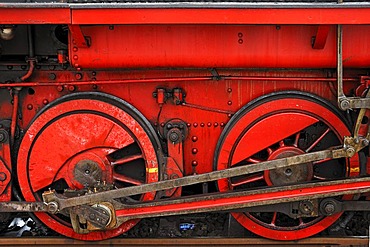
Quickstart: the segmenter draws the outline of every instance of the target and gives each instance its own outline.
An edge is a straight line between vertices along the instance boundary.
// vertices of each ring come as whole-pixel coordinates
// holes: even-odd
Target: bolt
[[[47,204],[47,208],[48,212],[52,213],[53,214],[57,212],[58,210],[58,206],[57,202],[51,202]]]
[[[356,153],[354,148],[353,147],[349,147],[346,149],[346,153],[348,157],[353,157],[355,154]]]
[[[173,141],[173,143],[178,141],[179,140],[179,136],[178,133],[174,132],[172,132],[171,134],[170,132],[169,138],[172,143]]]
[[[62,92],[64,88],[62,87],[64,86],[59,85],[58,87],[57,85],[57,90],[58,92]]]
[[[90,170],[86,169],[85,172],[85,174],[88,174],[86,175],[90,174]]]
[[[291,176],[292,174],[292,170],[289,168],[285,170],[285,174],[288,176]]]
[[[172,124],[168,123],[170,124],[167,124],[166,128],[167,126],[167,129],[171,129],[172,128]]]
[[[75,77],[77,80],[81,80],[83,76],[82,75],[81,73],[77,73],[76,75],[75,73]]]
[[[90,220],[94,220],[95,218],[95,214],[91,213],[89,216]]]
[[[55,80],[56,78],[56,74],[54,73],[50,73],[49,76],[50,81],[51,80]]]
[[[369,144],[369,140],[368,139],[364,139],[362,142],[363,146],[368,146]]]
[[[350,104],[348,100],[342,100],[340,103],[340,108],[343,110],[348,110],[350,108]]]
[[[0,181],[2,182],[6,180],[7,179],[7,175],[3,172],[0,172]]]
[[[333,203],[329,202],[325,204],[324,209],[325,213],[329,215],[333,214],[335,211],[335,205]]]
[[[6,135],[4,133],[0,132],[0,142],[4,142],[6,138]]]

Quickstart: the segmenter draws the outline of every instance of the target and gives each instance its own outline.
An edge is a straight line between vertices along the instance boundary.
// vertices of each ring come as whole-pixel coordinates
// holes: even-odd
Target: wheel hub
[[[272,170],[266,170],[264,173],[264,177],[266,182],[269,186],[278,185],[276,186],[283,185],[292,184],[300,182],[309,181],[312,179],[313,173],[313,167],[312,163],[305,163],[301,164],[284,168],[280,168]],[[282,145],[278,149],[274,151],[269,155],[268,160],[273,160],[283,158],[292,157],[290,156],[300,155],[305,153],[304,151],[296,147],[292,146],[287,146]]]
[[[96,149],[83,152],[74,156],[66,167],[68,167],[67,171],[68,177],[66,180],[67,184],[73,189],[81,189],[85,187],[92,187],[98,183],[104,181],[108,183],[112,183],[113,182],[111,174],[112,174],[112,168],[109,161],[106,157],[106,155],[115,149],[104,149],[96,148]]]

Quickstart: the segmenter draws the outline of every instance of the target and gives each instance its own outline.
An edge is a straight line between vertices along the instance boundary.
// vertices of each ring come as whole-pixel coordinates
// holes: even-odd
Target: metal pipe
[[[57,82],[18,82],[12,83],[0,84],[0,88],[3,87],[21,87],[44,86],[48,86],[81,85],[100,85],[117,84],[140,83],[174,82],[191,81],[206,81],[213,80],[213,76],[206,76],[202,77],[198,77],[176,78],[164,78],[142,79],[116,80],[104,81],[79,81]],[[333,82],[337,82],[337,78],[330,78],[322,77],[324,78],[316,77],[253,77],[255,76],[247,77],[221,76],[221,79],[228,80],[240,80],[263,81],[304,81]],[[350,82],[357,82],[360,80],[356,78],[344,78],[343,81]]]
[[[13,145],[14,145],[15,133],[16,129],[17,117],[19,101],[19,88],[15,88],[13,91],[13,109],[11,122],[10,135],[10,144]]]

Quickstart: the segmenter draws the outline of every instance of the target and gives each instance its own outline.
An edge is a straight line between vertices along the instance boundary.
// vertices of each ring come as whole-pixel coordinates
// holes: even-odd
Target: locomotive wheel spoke
[[[293,145],[294,147],[298,147],[299,140],[300,136],[300,132],[299,132],[295,134],[295,137]]]
[[[112,166],[121,165],[126,164],[130,162],[138,159],[142,159],[143,157],[143,155],[141,154],[134,154],[136,155],[132,155],[121,158],[110,162]]]
[[[124,175],[114,172],[113,174],[113,178],[114,180],[118,180],[118,181],[127,183],[135,185],[141,185],[144,183],[138,180],[125,175]]]
[[[331,130],[330,128],[327,128],[324,133],[319,136],[311,145],[311,146],[304,151],[307,153],[309,152],[328,134]]]
[[[260,173],[256,174],[248,176],[242,178],[234,179],[231,182],[231,186],[235,187],[238,186],[254,182],[263,180],[264,178],[264,177],[263,173]]]
[[[279,213],[275,212],[274,211],[273,215],[270,225],[275,226],[276,225],[277,215]]]
[[[318,180],[326,180],[327,178],[316,175],[313,175],[313,179],[314,178]]]

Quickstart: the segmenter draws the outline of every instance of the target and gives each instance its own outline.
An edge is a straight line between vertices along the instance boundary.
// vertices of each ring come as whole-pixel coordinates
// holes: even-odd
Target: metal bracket
[[[342,48],[343,34],[342,25],[338,25],[337,28],[337,80],[338,86],[337,90],[338,104],[340,109],[345,111],[351,109],[370,109],[370,97],[368,94],[365,98],[353,97],[348,97],[344,94],[343,87],[343,59]]]
[[[90,46],[90,42],[89,41],[84,35],[81,29],[80,25],[69,25],[69,29],[72,37],[72,41],[73,45],[79,48],[87,48]]]
[[[315,49],[323,49],[325,46],[330,29],[330,25],[318,25],[317,31],[315,36],[313,37],[312,48]]]

